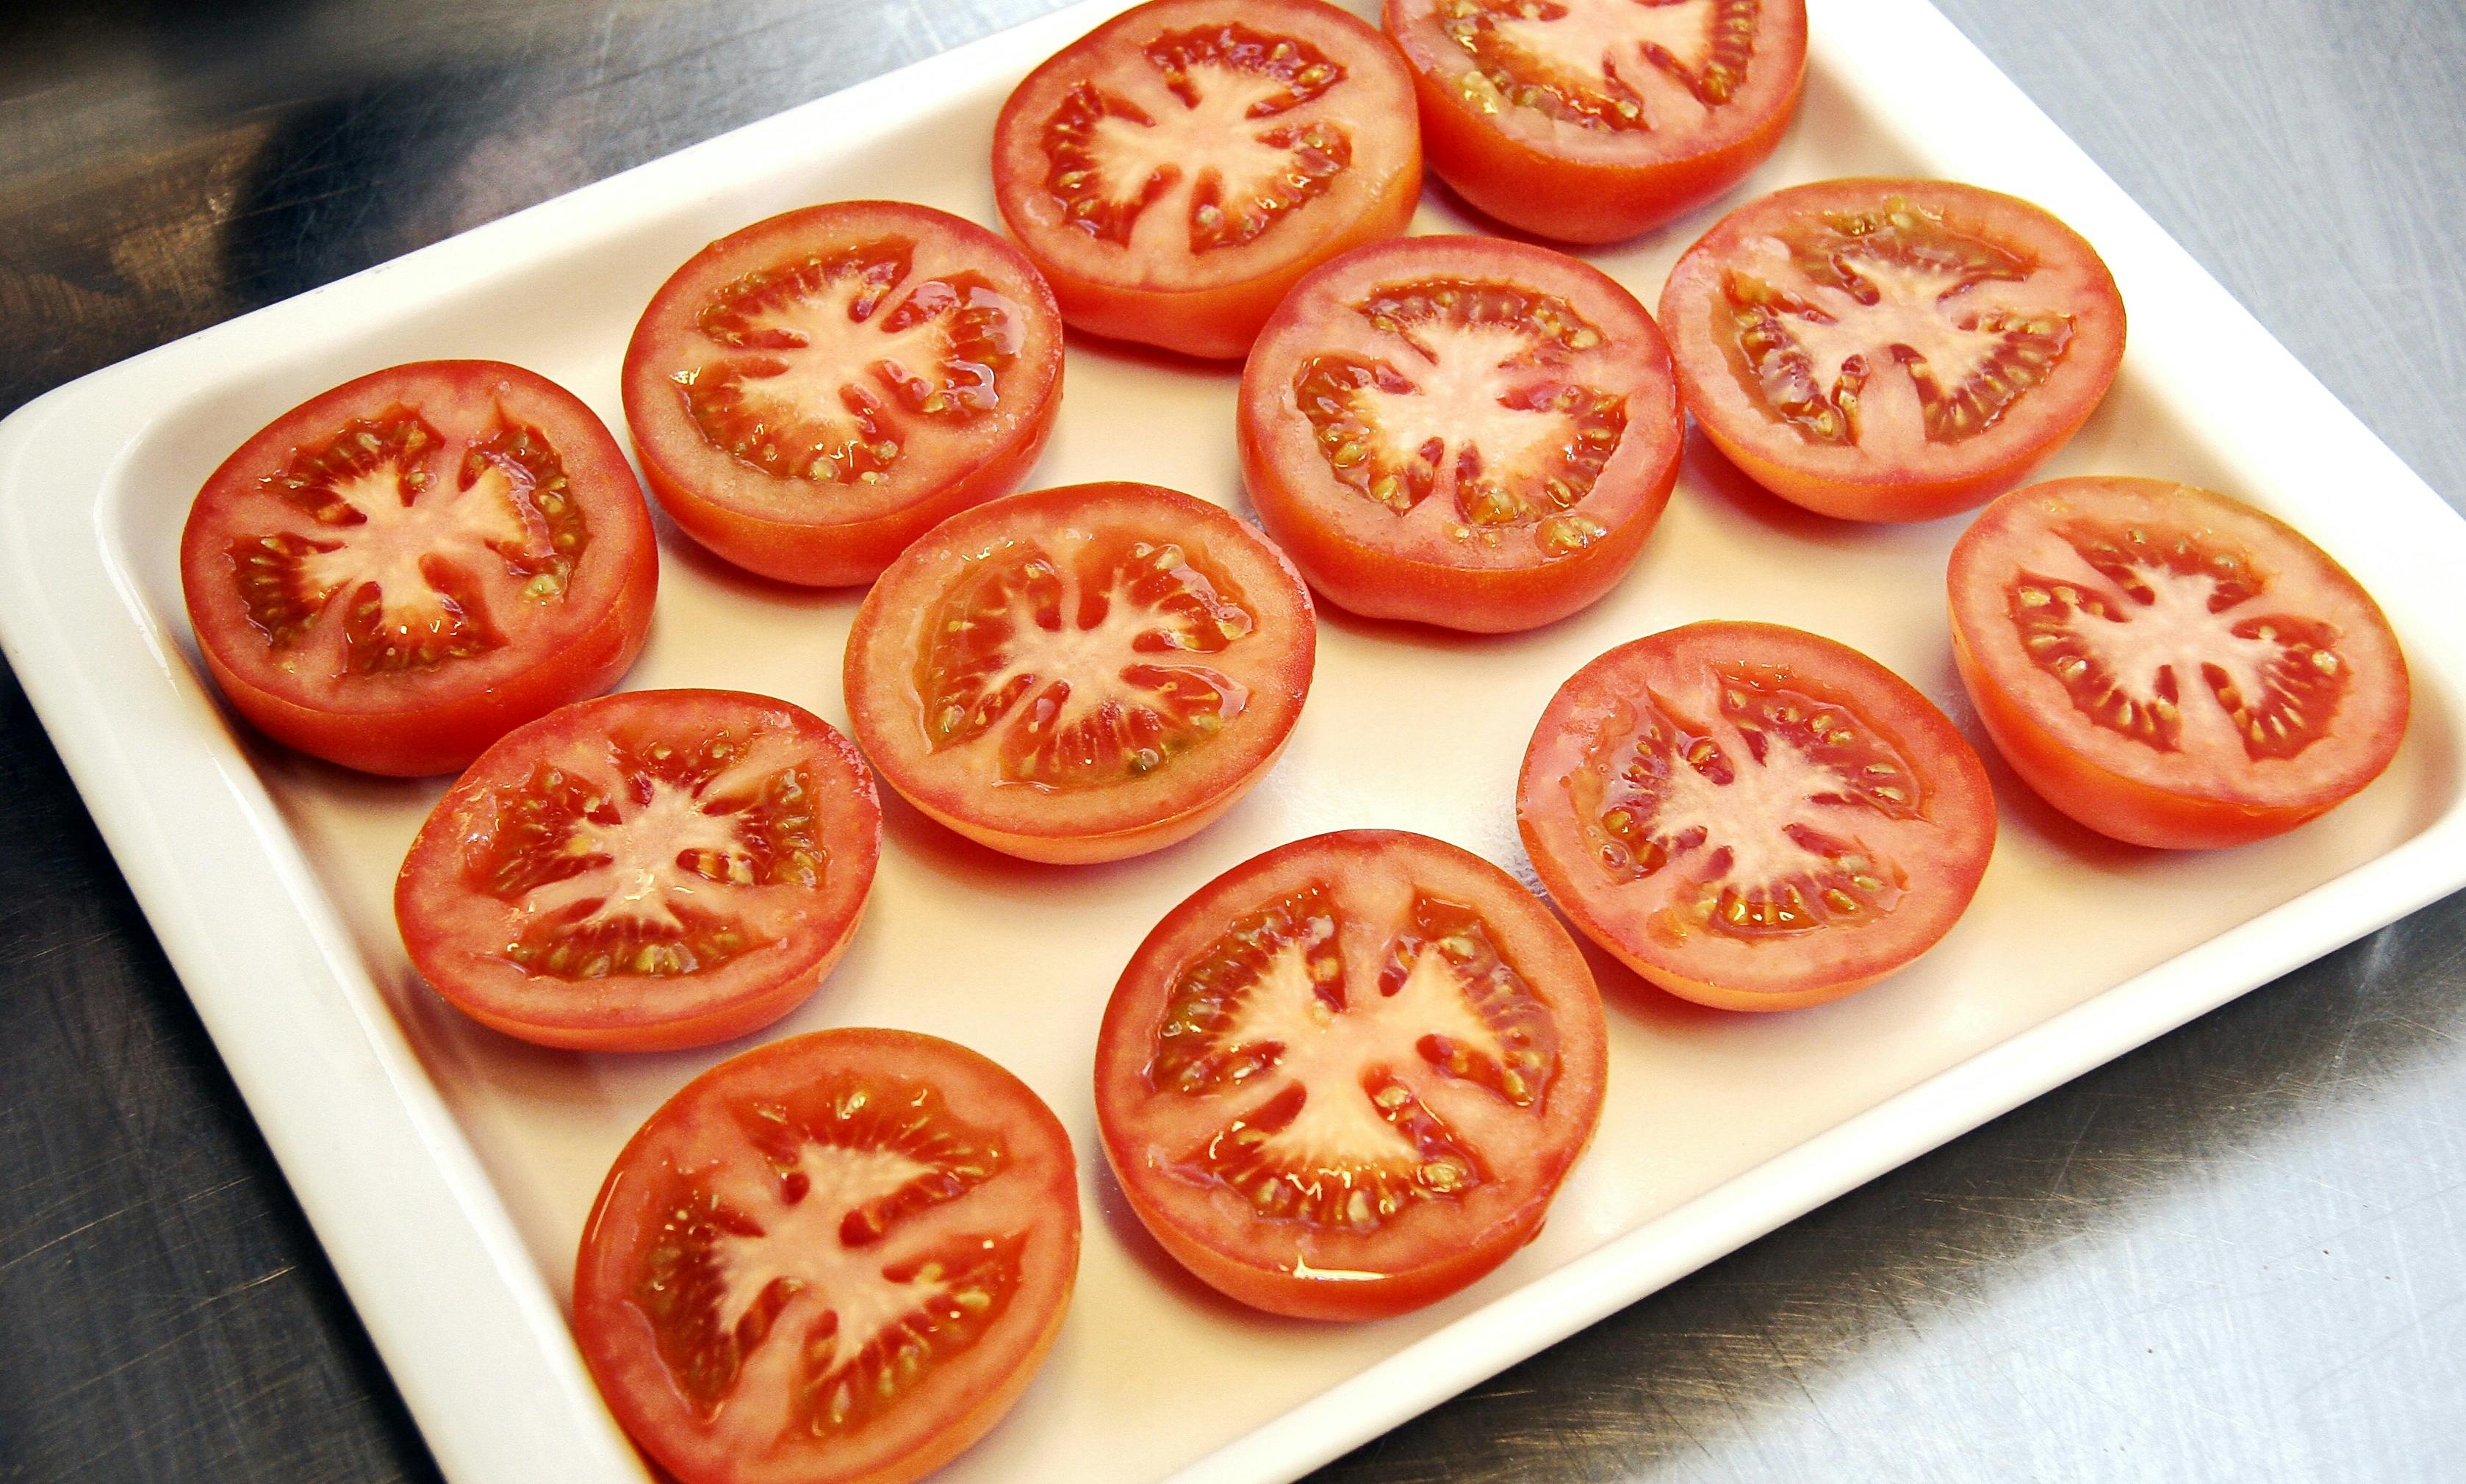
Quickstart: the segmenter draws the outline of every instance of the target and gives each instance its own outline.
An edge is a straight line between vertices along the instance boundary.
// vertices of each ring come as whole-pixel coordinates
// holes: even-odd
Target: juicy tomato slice
[[[521,367],[482,360],[403,364],[344,384],[288,411],[243,443],[203,485],[186,521],[179,559],[186,603],[204,662],[234,708],[270,737],[318,757],[363,771],[411,777],[457,770],[512,727],[616,683],[646,638],[657,585],[657,550],[641,491],[605,425],[571,392]]]
[[[1488,632],[1527,629],[1566,616],[1602,596],[1629,568],[1667,503],[1675,481],[1684,428],[1667,343],[1648,314],[1621,285],[1590,266],[1541,247],[1469,236],[1412,236],[1366,246],[1323,266],[1295,287],[1254,346],[1244,371],[1237,426],[1245,477],[1263,522],[1323,595],[1351,611]]]
[[[1119,859],[1179,841],[1219,816],[1268,768],[1287,742],[1311,680],[1316,625],[1306,588],[1280,552],[1222,508],[1177,492],[1140,483],[1097,483],[1023,493],[961,513],[920,541],[885,574],[861,606],[846,648],[845,689],[854,733],[885,778],[921,811],[989,847],[1037,861],[1079,862]]]
[[[575,1272],[572,1319],[583,1355],[619,1423],[682,1484],[905,1484],[940,1467],[991,1429],[1028,1384],[1058,1334],[1075,1279],[1081,1229],[1074,1158],[1065,1128],[1033,1091],[988,1058],[939,1038],[887,1030],[829,1030],[782,1040],[727,1060],[686,1085],[648,1119],[616,1158],[585,1229]]]
[[[1605,1073],[1604,1020],[1593,978],[1575,943],[1533,894],[1485,860],[1424,835],[1356,830],[1294,842],[1236,866],[1181,902],[1146,939],[1122,975],[1105,1013],[1094,1067],[1098,1121],[1107,1155],[1132,1207],[1163,1246],[1198,1276],[1236,1299],[1273,1312],[1319,1319],[1396,1315],[1445,1296],[1487,1274],[1530,1239],[1598,1121]]]
[[[1822,1002],[1859,989],[1914,960],[1944,937],[1973,897],[1992,851],[1997,826],[1990,786],[1978,757],[1939,709],[1894,674],[1838,642],[1775,625],[1715,621],[1674,629],[1610,650],[1570,677],[1546,708],[1524,761],[1517,804],[1519,826],[1537,875],[1579,928],[1647,979],[1688,999],[1729,1009],[1781,1009]]]
[[[914,538],[953,512],[1016,488],[1046,443],[1060,404],[1062,326],[1050,289],[1018,250],[988,230],[937,210],[905,203],[857,201],[817,206],[773,216],[710,244],[676,271],[646,307],[630,342],[623,371],[625,412],[653,492],[683,529],[729,562],[771,578],[820,587],[867,583]]]
[[[396,881],[396,919],[413,963],[446,1000],[493,1029],[544,1045],[602,1050],[653,1050],[702,1045],[745,1033],[776,1019],[809,996],[849,942],[872,881],[878,854],[879,807],[872,781],[853,744],[823,720],[785,701],[730,691],[673,690],[624,693],[567,707],[511,733],[483,754],[440,801],[417,835]]]
[[[1925,521],[1967,508],[2015,484],[2072,437],[2104,396],[2122,356],[2126,316],[2114,280],[2094,248],[2053,216],[2026,200],[1936,180],[1858,179],[1799,186],[1757,199],[1730,213],[1683,255],[1666,282],[1660,308],[1687,404],[1709,437],[1747,475],[1778,495],[1823,514],[1862,521]]]
[[[1383,25],[1413,71],[1430,166],[1474,207],[1512,226],[1566,241],[1608,242],[1648,231],[1730,188],[1775,149],[1795,110],[1805,69],[1807,20],[1802,0],[1385,0]]]
[[[1422,160],[1410,81],[1401,63],[1375,29],[1320,0],[1152,0],[1101,26],[1033,71],[1009,97],[997,124],[993,155],[998,204],[1010,229],[1051,281],[1069,323],[1095,333],[1211,358],[1240,357],[1285,292],[1309,268],[1354,246],[1402,232],[1418,202]]]
[[[2332,559],[2286,524],[2223,495],[2153,478],[2055,479],[2010,493],[1987,508],[1955,547],[1948,579],[1959,670],[1992,740],[2023,779],[2057,808],[2095,831],[2139,845],[2186,849],[2235,844],[2285,831],[2353,795],[2384,770],[2403,739],[2411,701],[2408,669],[2394,634],[2370,596]]]

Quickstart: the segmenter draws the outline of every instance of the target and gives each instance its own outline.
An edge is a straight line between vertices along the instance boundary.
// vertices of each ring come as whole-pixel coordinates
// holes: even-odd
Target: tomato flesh
[[[894,787],[928,813],[983,844],[1035,860],[1115,859],[1179,840],[1228,808],[1282,749],[1307,690],[1316,642],[1307,594],[1279,554],[1222,509],[1152,485],[1102,484],[1033,492],[983,506],[941,526],[892,567],[860,610],[849,643],[846,676],[851,718],[860,741]]]
[[[1096,1085],[1106,1147],[1133,1207],[1164,1245],[1202,1278],[1246,1303],[1306,1318],[1359,1318],[1415,1308],[1474,1280],[1528,1239],[1598,1116],[1603,1037],[1597,995],[1579,953],[1527,892],[1477,858],[1420,836],[1358,831],[1295,843],[1250,861],[1202,889],[1153,933],[1117,986],[1100,1040]]]
[[[1564,240],[1605,243],[1648,231],[1728,188],[1773,152],[1795,108],[1804,73],[1806,25],[1802,0],[1386,0],[1383,23],[1414,72],[1432,166],[1473,206],[1512,226]]]
[[[658,561],[641,496],[604,425],[567,391],[521,368],[491,362],[428,362],[375,372],[310,400],[262,430],[223,463],[196,497],[182,539],[182,579],[189,610],[206,664],[234,706],[264,732],[303,751],[365,771],[413,776],[459,768],[508,728],[615,681],[639,652],[649,624]]]
[[[1306,202],[1324,194],[1335,176],[1352,164],[1351,137],[1303,111],[1344,78],[1344,68],[1307,42],[1270,35],[1236,22],[1159,33],[1139,51],[1179,110],[1158,99],[1152,108],[1088,82],[1071,91],[1042,127],[1046,189],[1065,204],[1065,218],[1100,240],[1128,245],[1136,240],[1143,218],[1152,236],[1197,254],[1254,241]],[[1178,162],[1218,150],[1229,134],[1251,146],[1194,172]],[[1266,128],[1245,128],[1261,118],[1278,121]]]
[[[1239,428],[1245,476],[1263,521],[1324,594],[1354,611],[1489,632],[1529,628],[1565,616],[1603,594],[1630,565],[1675,485],[1682,418],[1665,343],[1648,315],[1618,284],[1584,264],[1544,249],[1483,238],[1417,236],[1366,247],[1326,265],[1299,285],[1262,336],[1245,367]]]
[[[1991,853],[1996,822],[1982,764],[1939,710],[1880,665],[1830,641],[1767,624],[1694,624],[1611,650],[1569,680],[1545,713],[1527,756],[1517,810],[1536,872],[1579,926],[1648,979],[1686,997],[1732,1008],[1789,1008],[1848,993],[1906,963],[1939,940],[1968,903]]]
[[[2403,656],[2376,605],[2336,564],[2296,532],[2226,497],[2156,479],[2103,478],[2051,481],[2012,493],[1984,514],[1956,549],[1951,570],[1957,657],[1992,737],[2022,776],[2066,814],[2134,844],[2184,847],[2238,843],[2289,829],[2353,794],[2384,769],[2403,736],[2410,693]]]
[[[826,587],[869,581],[908,542],[953,510],[1015,488],[1049,436],[1061,388],[1060,321],[1048,289],[1018,251],[976,225],[925,207],[885,202],[842,202],[783,213],[716,241],[678,270],[653,299],[637,327],[624,369],[627,415],[656,495],[689,534],[738,565],[787,581]]]
[[[489,1026],[545,1045],[626,1050],[693,1046],[738,1035],[775,1019],[808,996],[847,944],[870,885],[878,850],[879,810],[869,776],[848,742],[825,722],[787,703],[737,693],[671,691],[623,694],[559,711],[503,739],[440,801],[408,854],[396,890],[397,917],[413,962],[448,1000]]]
[[[1823,513],[1859,520],[1924,520],[1963,508],[2016,482],[2076,432],[2109,386],[2123,349],[2123,313],[2111,276],[2087,243],[2029,203],[1945,181],[1835,181],[1783,190],[1738,209],[1688,252],[1666,286],[1661,307],[1689,403],[1709,436],[1748,474],[1779,494]]]
[[[1401,233],[1415,206],[1421,163],[1405,73],[1371,29],[1318,0],[1152,0],[1099,28],[1031,73],[1005,105],[995,138],[996,190],[1006,222],[1050,280],[1071,323],[1095,332],[1208,357],[1240,356],[1285,289],[1307,268],[1357,243]]]
[[[892,1484],[921,1476],[962,1450],[999,1417],[1041,1362],[1067,1302],[1079,1242],[1075,1173],[1066,1136],[1036,1095],[990,1062],[950,1043],[894,1030],[829,1030],[773,1044],[713,1068],[652,1116],[619,1157],[588,1225],[576,1272],[575,1322],[586,1357],[619,1420],[684,1484],[796,1480],[803,1484]]]

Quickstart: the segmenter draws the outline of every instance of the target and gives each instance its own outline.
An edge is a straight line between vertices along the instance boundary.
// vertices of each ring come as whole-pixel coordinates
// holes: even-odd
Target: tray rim
[[[283,361],[313,360],[319,321],[373,293],[396,311],[454,292],[470,275],[571,250],[566,222],[602,231],[768,173],[825,116],[850,150],[938,109],[946,81],[979,78],[1052,49],[1128,0],[1085,0],[750,124],[97,371],[35,398],[0,426],[0,643],[310,1220],[444,1474],[454,1480],[647,1476],[584,1372],[561,1314],[472,1148],[415,1057],[229,723],[112,559],[111,500],[57,499],[64,466],[103,495],[146,426],[127,408],[180,403],[220,353],[280,337]],[[1874,1105],[1655,1220],[1464,1316],[1171,1475],[1172,1484],[1265,1484],[1290,1479],[1809,1209],[2246,991],[2466,885],[2466,792],[2390,851]],[[2368,488],[2405,530],[2369,553],[2334,542],[2350,565],[2404,573],[2369,585],[2456,623],[2461,602],[2424,584],[2466,552],[2466,525],[1926,0],[1861,0],[1854,32],[1818,1],[1817,59],[1942,174],[2027,188],[2101,244],[2135,306],[2128,371],[2148,375],[2226,447],[2297,414],[2323,425],[2304,457]],[[2000,126],[1938,137],[1912,135],[1888,100],[1913,75]],[[2461,663],[2413,647],[2420,707],[2434,701],[2466,736]],[[2197,371],[2223,357],[2277,388],[2264,413],[2198,392]],[[232,952],[246,928],[279,933],[290,953],[275,973]],[[337,1107],[375,1118],[341,1138]],[[279,1052],[323,1056],[305,1076]],[[392,1282],[409,1259],[431,1282]],[[191,866],[202,842],[215,869]]]

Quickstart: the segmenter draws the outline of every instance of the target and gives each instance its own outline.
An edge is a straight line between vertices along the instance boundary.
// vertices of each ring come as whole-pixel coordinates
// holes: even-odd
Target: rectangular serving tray
[[[1006,1422],[940,1476],[953,1484],[1266,1484],[1289,1479],[1876,1174],[2466,882],[2466,798],[2458,769],[2466,659],[2466,527],[1924,0],[1818,0],[1805,103],[1785,145],[1733,199],[1800,180],[1866,172],[1953,176],[2039,200],[2100,246],[2131,306],[2131,348],[2112,396],[2051,471],[2160,474],[2239,493],[2309,531],[2382,599],[2415,665],[2416,720],[2392,769],[2354,803],[2275,842],[2170,857],[2107,844],[2051,814],[1999,767],[2004,836],[1974,908],[1940,948],[1907,973],[1832,1007],[1761,1018],[1695,1010],[1610,973],[1611,1084],[1601,1133],[1536,1242],[1471,1290],[1412,1317],[1369,1325],[1316,1327],[1241,1312],[1183,1277],[1129,1217],[1096,1150],[1087,1070],[1095,1024],[1114,976],[1147,927],[1195,886],[1265,847],[1334,827],[1401,826],[1453,840],[1530,876],[1512,823],[1512,782],[1527,733],[1557,682],[1611,643],[1704,616],[1770,618],[1840,637],[1908,676],[1974,734],[1943,633],[1942,563],[1962,522],[1862,529],[1798,514],[1698,454],[1635,573],[1597,609],[1536,634],[1483,640],[1324,617],[1317,684],[1284,762],[1223,821],[1175,850],[1108,868],[1035,869],[967,847],[893,801],[875,897],[851,953],[815,999],[772,1032],[878,1023],[948,1035],[997,1054],[1056,1106],[1081,1150],[1088,1236],[1076,1303],[1049,1365]],[[1123,4],[1093,0],[722,137],[79,380],[0,424],[0,638],[449,1479],[607,1484],[645,1477],[580,1365],[562,1313],[574,1240],[606,1163],[644,1114],[726,1049],[629,1058],[552,1053],[501,1039],[444,1008],[409,971],[390,917],[391,875],[440,785],[363,779],[266,747],[235,727],[201,675],[181,609],[174,546],[189,499],[219,458],[277,412],[350,375],[416,357],[511,359],[568,385],[618,429],[617,361],[639,306],[704,241],[771,212],[819,200],[891,194],[993,222],[986,148],[996,108],[1025,69]],[[857,594],[796,592],[740,576],[662,528],[664,580],[653,640],[628,685],[721,685],[781,695],[843,724],[838,659]],[[1143,477],[1244,508],[1230,433],[1234,373],[1073,343],[1059,430],[1033,482]],[[1669,265],[1718,208],[1592,258],[1652,302]],[[1416,230],[1475,230],[1433,188]]]

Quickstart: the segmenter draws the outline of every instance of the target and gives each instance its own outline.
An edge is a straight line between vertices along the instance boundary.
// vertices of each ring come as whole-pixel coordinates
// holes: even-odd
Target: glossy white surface
[[[2158,473],[2236,492],[2308,528],[2383,598],[2417,667],[2417,724],[2391,773],[2349,808],[2275,843],[2213,856],[2161,857],[2102,843],[2050,814],[1999,769],[2005,835],[1975,909],[1917,968],[1835,1007],[1754,1020],[1693,1010],[1611,973],[1611,1087],[1601,1136],[1537,1243],[1482,1284],[1429,1312],[1379,1325],[1328,1329],[1244,1314],[1185,1280],[1124,1212],[1096,1154],[1087,1083],[1090,1036],[1113,975],[1155,917],[1214,873],[1273,843],[1344,825],[1413,827],[1524,870],[1510,797],[1526,732],[1561,677],[1615,641],[1704,616],[1770,618],[1843,638],[1909,676],[1967,725],[1942,631],[1940,567],[1961,522],[1871,530],[1820,521],[1751,491],[1717,461],[1692,455],[1670,512],[1628,582],[1597,609],[1539,634],[1478,641],[1325,616],[1318,681],[1288,755],[1258,791],[1194,841],[1146,859],[1085,871],[1028,867],[970,847],[895,804],[868,919],[834,979],[778,1030],[880,1023],[947,1034],[1000,1057],[1056,1105],[1080,1147],[1090,1210],[1079,1300],[1048,1370],[1007,1422],[942,1477],[970,1480],[1280,1480],[1848,1186],[2241,990],[2466,881],[2458,773],[2461,525],[1941,21],[1916,0],[1872,0],[1855,36],[1818,18],[1807,102],[1787,144],[1746,189],[1849,172],[1944,173],[2040,199],[2101,246],[2131,305],[2134,342],[2114,396],[2051,473]],[[576,1362],[558,1313],[574,1238],[605,1163],[643,1113],[725,1050],[644,1058],[577,1057],[520,1047],[465,1023],[415,983],[394,941],[387,894],[403,848],[440,786],[363,780],[235,739],[191,665],[171,548],[190,493],[229,448],[278,411],[347,375],[417,356],[494,355],[559,379],[616,423],[616,365],[639,304],[692,248],[771,211],[834,196],[902,195],[992,221],[982,161],[993,110],[1020,72],[1110,8],[1100,4],[965,48],[101,372],[28,407],[0,432],[0,634],[450,1476],[461,1481],[637,1477]],[[841,721],[837,658],[856,595],[803,594],[736,575],[667,533],[660,619],[631,685],[716,684],[775,693]],[[1035,481],[1141,477],[1242,506],[1230,438],[1233,374],[1072,345],[1060,428]],[[1667,266],[1718,209],[1595,259],[1651,302]],[[1434,190],[1419,230],[1464,230]],[[1940,119],[1999,120],[1999,128],[1930,131]]]

